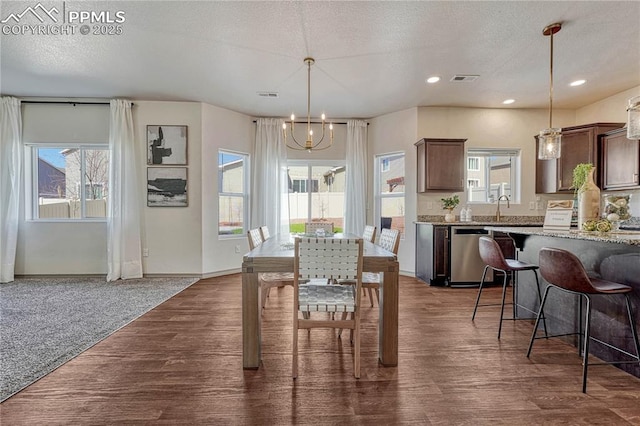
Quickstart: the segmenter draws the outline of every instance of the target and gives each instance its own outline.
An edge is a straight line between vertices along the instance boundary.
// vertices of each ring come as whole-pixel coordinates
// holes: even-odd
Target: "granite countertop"
[[[486,229],[506,233],[515,233],[525,235],[530,235],[549,236],[563,238],[604,242],[628,245],[636,246],[640,246],[640,231],[628,231],[624,230],[602,233],[598,232],[580,231],[576,229],[571,229],[568,231],[544,231],[542,227],[528,227],[506,226],[500,226],[494,224],[494,226],[486,226]]]
[[[500,222],[496,222],[495,216],[474,216],[474,220],[470,222],[464,222],[458,221],[459,217],[456,217],[457,220],[453,222],[446,222],[443,215],[421,215],[415,223],[418,224],[444,225],[459,226],[484,226],[493,225],[516,226],[541,226],[544,221],[544,216],[502,216]]]

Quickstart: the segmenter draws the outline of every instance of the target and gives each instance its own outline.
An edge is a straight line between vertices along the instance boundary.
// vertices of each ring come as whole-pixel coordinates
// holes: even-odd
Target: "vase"
[[[584,222],[591,220],[598,220],[600,216],[600,189],[595,183],[594,179],[595,167],[590,170],[590,171],[584,184],[578,189],[578,223],[579,229],[582,229]]]
[[[450,211],[446,214],[445,215],[444,220],[445,218],[445,222],[455,222],[455,214],[452,213],[452,210],[448,210]]]

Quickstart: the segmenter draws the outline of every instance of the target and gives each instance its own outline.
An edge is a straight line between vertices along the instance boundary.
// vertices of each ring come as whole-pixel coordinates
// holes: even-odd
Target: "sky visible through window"
[[[219,155],[219,165],[225,165],[232,162],[237,161],[242,159],[242,157],[238,155],[234,155],[234,154],[220,152]]]
[[[58,148],[39,148],[38,151],[39,158],[43,159],[52,165],[58,168],[65,168],[65,157],[61,154],[61,150]]]

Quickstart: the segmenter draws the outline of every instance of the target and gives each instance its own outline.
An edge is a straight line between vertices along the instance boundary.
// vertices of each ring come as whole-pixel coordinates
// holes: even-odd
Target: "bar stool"
[[[530,357],[534,341],[543,337],[536,337],[536,330],[546,302],[551,287],[584,297],[586,301],[585,326],[584,339],[582,332],[565,334],[545,337],[555,337],[578,334],[584,343],[583,352],[583,381],[582,392],[586,394],[589,346],[590,339],[596,341],[635,360],[631,361],[623,361],[592,363],[592,365],[632,363],[640,363],[640,345],[628,294],[633,291],[632,287],[622,284],[595,278],[588,277],[583,265],[575,255],[565,250],[545,247],[540,250],[539,261],[541,276],[550,284],[546,289],[539,310],[538,317],[530,341],[527,357]],[[636,356],[612,345],[590,336],[591,316],[591,299],[592,295],[624,295],[626,303],[628,317],[636,352]]]
[[[482,259],[486,265],[484,269],[472,317],[472,322],[475,318],[478,306],[497,306],[497,304],[487,304],[479,305],[480,298],[482,293],[487,272],[489,268],[502,272],[504,276],[503,283],[501,309],[500,320],[498,334],[498,340],[501,336],[502,322],[508,320],[530,319],[532,318],[517,318],[516,313],[516,307],[519,307],[532,313],[537,315],[537,312],[531,310],[524,306],[517,304],[516,297],[516,280],[515,274],[520,271],[533,271],[535,276],[539,302],[541,301],[541,294],[537,271],[539,266],[527,263],[514,259],[505,259],[499,244],[492,238],[483,236],[479,238],[479,252]],[[509,274],[513,277],[514,288],[512,306],[513,304],[513,318],[504,318],[504,309],[506,292]],[[546,322],[543,317],[543,323],[546,336]]]

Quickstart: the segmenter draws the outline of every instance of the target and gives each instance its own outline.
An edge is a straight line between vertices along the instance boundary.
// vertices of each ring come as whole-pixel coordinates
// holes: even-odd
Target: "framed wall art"
[[[187,125],[147,125],[148,165],[187,165]]]
[[[147,167],[147,206],[152,207],[188,207],[188,202],[187,167]]]

